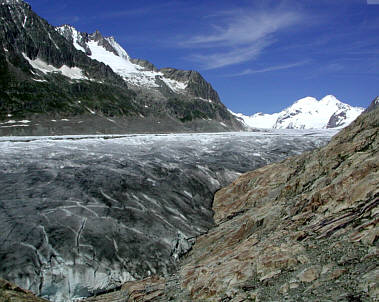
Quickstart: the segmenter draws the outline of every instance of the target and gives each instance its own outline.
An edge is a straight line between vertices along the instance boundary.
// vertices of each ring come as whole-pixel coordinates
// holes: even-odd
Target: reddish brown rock
[[[330,262],[346,249],[351,249],[364,256],[378,238],[378,197],[379,185],[378,162],[378,109],[370,114],[360,117],[353,125],[343,130],[324,148],[244,174],[229,186],[217,192],[214,202],[215,219],[218,225],[206,235],[199,237],[191,253],[183,262],[181,270],[182,286],[190,291],[193,300],[218,301],[222,298],[226,289],[234,288],[239,292],[244,288],[267,288],[261,294],[268,301],[278,299],[279,290],[301,296],[301,285],[295,287],[296,281],[311,283],[317,280],[318,286],[312,287],[312,295],[322,297],[322,291],[329,286],[330,280],[340,279],[341,285],[333,284],[333,288],[343,291],[343,281],[351,288],[351,295],[355,297],[359,291],[360,277],[364,275],[365,267],[374,258],[367,257],[367,264],[351,261],[344,264],[348,268],[336,268],[325,278],[319,279],[322,264]],[[358,294],[362,300],[375,298],[369,295],[376,292],[367,285],[367,290]],[[205,287],[211,285],[212,291],[204,291]],[[336,241],[341,244],[331,248]]]
[[[0,301],[3,302],[48,302],[47,300],[40,298],[37,297],[31,292],[23,289],[14,284],[2,279],[0,279]]]

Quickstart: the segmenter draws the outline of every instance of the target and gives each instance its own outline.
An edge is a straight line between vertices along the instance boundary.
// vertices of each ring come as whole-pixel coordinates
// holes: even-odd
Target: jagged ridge
[[[217,131],[242,129],[241,125],[226,109],[219,99],[217,92],[197,72],[172,69],[158,70],[148,61],[131,59],[124,49],[111,37],[104,37],[97,31],[92,34],[81,33],[69,25],[55,28],[34,13],[29,5],[22,1],[10,1],[2,0],[0,8],[0,36],[1,40],[0,55],[0,108],[0,121],[29,119],[31,123],[23,125],[0,126],[0,134],[4,135],[15,134],[32,135],[100,133],[151,132]],[[65,124],[54,122],[68,117],[70,122]]]

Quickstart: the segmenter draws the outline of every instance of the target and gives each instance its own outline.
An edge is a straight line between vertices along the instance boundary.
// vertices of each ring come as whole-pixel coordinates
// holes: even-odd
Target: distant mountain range
[[[299,100],[289,107],[278,113],[268,114],[258,113],[248,116],[238,113],[238,114],[231,112],[242,121],[247,127],[254,128],[296,129],[316,129],[339,128],[345,127],[357,118],[364,110],[364,108],[358,107],[353,107],[340,101],[334,95],[327,95],[319,101],[312,97],[306,97]]]
[[[142,59],[132,59],[113,37],[105,37],[98,31],[91,34],[81,32],[69,25],[54,27],[32,11],[30,5],[21,0],[0,0],[0,135],[39,135],[125,133],[187,132],[239,131],[254,128],[301,129],[316,128],[340,128],[346,126],[362,112],[362,108],[352,107],[339,101],[333,96],[327,96],[319,101],[311,97],[305,97],[280,113],[268,114],[258,113],[251,116],[236,114],[227,109],[212,86],[197,72],[167,68],[158,69],[151,63]]]
[[[243,125],[228,111],[211,85],[197,71],[188,71],[171,68],[158,69],[148,61],[139,59],[132,59],[113,37],[105,37],[98,31],[92,34],[83,33],[68,25],[54,27],[31,10],[30,5],[21,0],[0,0],[0,135],[16,134],[33,135],[143,132],[231,131],[243,129]]]

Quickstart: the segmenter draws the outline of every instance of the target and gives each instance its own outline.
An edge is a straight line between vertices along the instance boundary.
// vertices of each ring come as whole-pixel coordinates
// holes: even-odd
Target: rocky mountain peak
[[[3,5],[24,5],[29,7],[31,6],[22,0],[0,0],[0,4]]]
[[[96,31],[89,36],[93,39],[93,40],[97,42],[103,40],[104,38],[100,31],[98,30],[94,30]]]
[[[135,58],[130,58],[130,61],[135,64],[144,68],[144,70],[158,72],[160,71],[155,67],[155,65],[148,61],[143,59]]]
[[[109,38],[105,38],[100,32],[101,31],[96,30],[95,32],[89,35],[89,40],[98,43],[96,44],[104,48],[106,51],[111,52],[115,55],[118,56],[119,56],[119,54],[115,48],[112,45],[108,39]]]
[[[171,79],[175,79],[175,80],[188,83],[186,89],[195,96],[206,100],[210,100],[219,103],[221,102],[218,94],[207,81],[206,82],[199,72],[192,70],[180,70],[173,68],[163,68],[159,70],[166,76]]]
[[[366,113],[369,112],[376,110],[379,106],[379,96],[377,97],[373,100],[369,106],[365,111]]]
[[[55,30],[59,33],[67,40],[74,44],[75,47],[76,45],[76,48],[82,48],[85,53],[90,56],[91,55],[91,51],[87,44],[89,40],[88,39],[88,34],[77,31],[75,27],[74,27],[70,25],[66,24],[58,27],[55,27]]]
[[[138,87],[139,90],[141,87],[159,90],[166,94],[186,94],[197,98],[206,102],[214,102],[223,106],[217,93],[207,81],[197,72],[190,70],[181,70],[174,68],[164,68],[158,69],[153,64],[146,60],[131,58],[121,45],[118,44],[114,37],[104,37],[98,30],[91,34],[80,33],[74,29],[70,28],[68,30],[63,27],[60,27],[56,30],[67,39],[79,50],[84,52],[93,59],[95,59],[108,65],[117,73],[123,77],[126,82]]]

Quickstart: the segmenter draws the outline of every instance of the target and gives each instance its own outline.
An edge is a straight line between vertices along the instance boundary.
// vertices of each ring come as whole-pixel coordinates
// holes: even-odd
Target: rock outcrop
[[[379,189],[378,150],[379,109],[372,111],[359,117],[353,124],[336,135],[326,147],[245,174],[229,186],[217,192],[213,206],[217,226],[207,234],[199,237],[191,253],[183,262],[181,270],[182,286],[188,290],[191,298],[196,301],[243,301],[250,298],[256,301],[373,301],[378,298],[377,240],[379,235],[378,220]]]
[[[175,287],[169,279],[164,288],[160,279],[158,288],[145,285],[152,279],[143,280],[139,288],[139,300],[130,297],[128,301],[143,301],[144,294],[148,301],[362,301],[375,301],[379,300],[378,277],[378,247],[379,179],[378,166],[379,160],[378,149],[379,109],[374,104],[369,112],[363,114],[352,124],[336,135],[326,147],[244,174],[233,183],[217,192],[213,203],[214,217],[217,225],[206,234],[199,236],[190,253],[183,259],[178,274],[172,278],[177,281]],[[99,301],[113,301],[103,295]],[[155,292],[155,298],[147,298]]]
[[[36,297],[32,292],[23,289],[14,284],[2,279],[0,279],[0,301],[3,302],[48,302],[48,300]]]

